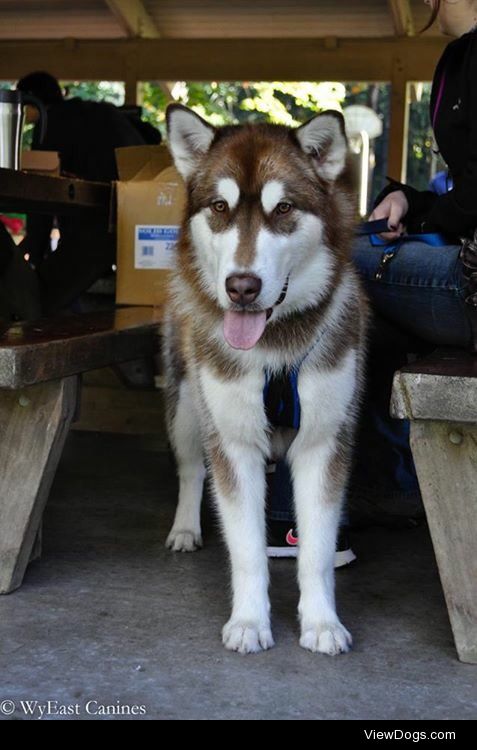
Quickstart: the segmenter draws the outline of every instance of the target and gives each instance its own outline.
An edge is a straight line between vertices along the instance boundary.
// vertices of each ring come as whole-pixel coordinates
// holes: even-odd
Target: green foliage
[[[61,86],[63,87],[68,98],[72,98],[77,97],[85,100],[96,101],[104,101],[109,102],[117,106],[123,105],[125,100],[125,87],[123,82],[99,81],[60,81]]]
[[[188,106],[217,126],[259,120],[289,125],[296,125],[324,109],[340,109],[346,95],[346,88],[342,83],[276,82],[190,82],[176,84],[173,91],[174,99]],[[157,126],[163,121],[166,98],[158,85],[153,83],[143,83],[141,93],[145,117]]]
[[[142,82],[139,87],[139,100],[142,105],[142,119],[146,120],[155,127],[160,129],[164,137],[165,134],[164,124],[165,122],[165,112],[168,100],[166,95],[162,89],[155,83],[147,82]]]
[[[296,126],[320,111],[331,109],[341,110],[341,105],[346,97],[346,90],[344,84],[328,82],[324,83],[262,82],[253,84],[253,94],[242,101],[241,105],[243,109],[252,112],[259,112],[267,121],[288,126]]]

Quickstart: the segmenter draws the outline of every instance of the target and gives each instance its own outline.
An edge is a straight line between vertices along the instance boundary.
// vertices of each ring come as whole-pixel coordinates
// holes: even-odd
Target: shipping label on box
[[[176,247],[179,236],[180,226],[176,225],[159,226],[153,225],[136,225],[135,230],[135,269],[171,269],[175,268],[176,262]]]

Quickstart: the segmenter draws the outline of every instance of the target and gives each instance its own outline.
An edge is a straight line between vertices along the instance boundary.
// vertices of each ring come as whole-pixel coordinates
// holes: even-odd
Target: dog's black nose
[[[253,275],[241,274],[229,276],[226,280],[226,290],[229,297],[234,303],[244,306],[255,301],[261,290],[262,284],[261,279]]]

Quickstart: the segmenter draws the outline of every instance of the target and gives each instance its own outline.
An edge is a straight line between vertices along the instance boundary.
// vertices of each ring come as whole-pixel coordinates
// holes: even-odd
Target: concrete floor
[[[298,647],[296,615],[297,594],[293,560],[272,562],[272,601],[276,647],[269,652],[247,658],[224,651],[218,633],[228,616],[228,571],[222,544],[209,518],[205,550],[192,555],[166,553],[163,545],[174,511],[175,481],[167,456],[156,452],[140,438],[74,433],[70,434],[45,517],[43,560],[31,564],[21,590],[0,599],[0,711],[14,719],[28,719],[28,707],[20,701],[51,701],[48,719],[63,718],[62,711],[72,711],[65,718],[103,718],[101,706],[112,705],[118,712],[120,706],[136,706],[141,719],[474,719],[477,705],[477,667],[458,663],[426,527],[403,531],[371,529],[354,534],[353,543],[360,563],[337,574],[337,596],[343,621],[353,633],[356,647],[350,654],[335,658],[309,654]],[[38,718],[38,704],[28,704]]]

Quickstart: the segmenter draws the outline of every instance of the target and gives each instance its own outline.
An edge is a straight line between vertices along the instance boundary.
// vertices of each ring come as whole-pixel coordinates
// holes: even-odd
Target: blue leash
[[[381,246],[391,244],[387,241],[376,235],[383,233],[389,232],[388,222],[386,218],[381,220],[364,222],[359,225],[356,232],[357,236],[370,235],[370,241],[373,246]],[[393,243],[411,241],[419,241],[432,246],[443,246],[449,244],[444,235],[440,233],[416,233],[412,234],[406,234]]]
[[[409,241],[420,242],[430,246],[441,247],[449,244],[445,237],[440,233],[424,233],[404,234],[396,240],[391,242],[380,237],[379,234],[389,231],[388,223],[387,219],[361,223],[358,228],[356,234],[359,236],[369,235],[370,242],[373,247],[385,247],[379,268],[375,275],[376,281],[381,279],[388,264],[395,256],[402,245]]]

